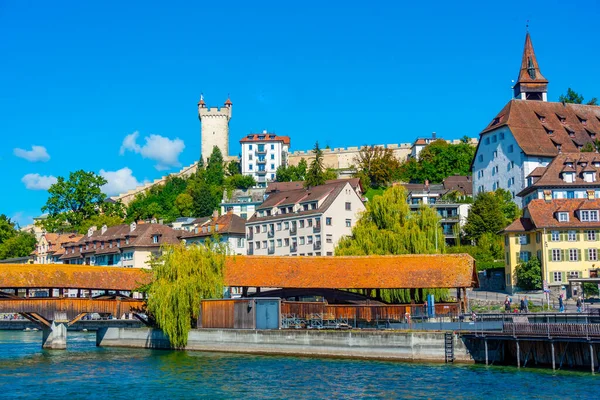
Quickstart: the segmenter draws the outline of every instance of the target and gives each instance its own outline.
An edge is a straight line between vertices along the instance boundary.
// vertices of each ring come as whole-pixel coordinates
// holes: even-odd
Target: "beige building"
[[[198,105],[198,115],[201,122],[201,156],[206,164],[212,152],[214,145],[220,149],[224,159],[228,159],[229,153],[229,124],[232,114],[232,103],[229,98],[225,101],[224,106],[220,108],[216,107],[207,108],[202,95]]]
[[[360,215],[365,209],[364,205],[356,191],[348,181],[336,181],[336,182],[319,186],[277,192],[270,194],[266,201],[258,207],[254,216],[246,222],[247,255],[313,256],[334,255],[334,248],[341,237],[351,235],[352,229]]]
[[[506,263],[505,268],[507,290],[512,291],[517,287],[516,268],[536,256],[541,261],[542,277],[553,291],[560,291],[569,284],[571,278],[588,278],[600,268],[600,199],[591,199],[556,199],[547,201],[539,199],[532,200],[524,210],[523,217],[516,220],[504,230]],[[577,295],[578,287],[574,286],[573,295]]]
[[[47,233],[43,232],[37,242],[36,247],[32,254],[35,264],[41,264],[62,263],[60,258],[65,252],[64,246],[78,241],[84,236],[79,234],[69,233],[62,234],[52,233]]]
[[[87,234],[78,241],[64,245],[65,253],[59,258],[64,264],[79,264],[136,268],[150,268],[147,264],[152,254],[158,254],[162,245],[179,243],[179,237],[182,232],[173,229],[165,225],[150,223],[134,223],[114,226],[109,228],[104,226],[99,230],[94,227],[89,229]]]

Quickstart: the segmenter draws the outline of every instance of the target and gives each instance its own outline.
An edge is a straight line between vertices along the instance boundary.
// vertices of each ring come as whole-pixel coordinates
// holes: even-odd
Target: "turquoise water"
[[[447,365],[268,356],[105,348],[95,348],[95,333],[69,333],[68,351],[49,351],[41,349],[41,333],[0,331],[0,397],[15,399],[129,399],[160,399],[167,400],[192,398],[223,399],[320,399],[393,398],[528,399],[533,398],[600,399],[600,377],[583,372],[553,372],[548,370],[522,369],[473,365]]]

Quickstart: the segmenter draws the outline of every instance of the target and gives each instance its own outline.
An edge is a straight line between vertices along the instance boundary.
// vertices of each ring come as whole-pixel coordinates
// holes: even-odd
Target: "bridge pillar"
[[[50,327],[45,326],[43,329],[42,348],[47,349],[63,350],[66,349],[67,341],[67,325],[64,323],[58,323],[58,324],[53,321]]]

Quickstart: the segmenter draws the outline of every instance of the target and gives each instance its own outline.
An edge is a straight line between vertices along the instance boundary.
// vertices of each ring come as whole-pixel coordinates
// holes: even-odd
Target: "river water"
[[[218,353],[186,352],[134,349],[100,348],[95,347],[95,333],[68,332],[68,351],[41,350],[41,332],[0,331],[0,397],[14,399],[36,399],[44,397],[54,399],[155,399],[168,400],[192,398],[223,399],[308,399],[403,398],[526,399],[531,398],[600,399],[600,377],[583,372],[553,372],[549,370],[504,367],[472,365],[450,365],[291,357],[243,355]]]

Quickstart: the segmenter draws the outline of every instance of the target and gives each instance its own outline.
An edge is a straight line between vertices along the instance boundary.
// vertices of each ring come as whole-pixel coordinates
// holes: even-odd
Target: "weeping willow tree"
[[[196,323],[198,317],[200,301],[204,299],[223,298],[223,271],[225,263],[226,248],[220,244],[212,242],[187,247],[183,244],[163,246],[161,255],[150,260],[152,279],[148,289],[147,309],[158,325],[168,337],[172,346],[176,348],[180,348],[186,345],[189,331]]]
[[[335,251],[336,255],[344,256],[353,255],[383,255],[426,254],[445,253],[444,233],[439,223],[440,219],[435,209],[422,205],[417,212],[411,211],[407,199],[407,191],[401,186],[394,186],[385,191],[382,195],[374,197],[372,201],[367,203],[366,209],[352,231],[352,235],[341,239]],[[380,291],[381,300],[392,303],[404,303],[425,301],[427,294],[433,294],[437,301],[444,301],[448,296],[448,289],[391,289]],[[363,293],[372,297],[374,293]]]

